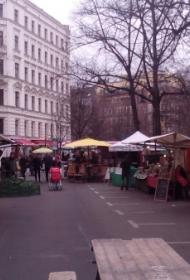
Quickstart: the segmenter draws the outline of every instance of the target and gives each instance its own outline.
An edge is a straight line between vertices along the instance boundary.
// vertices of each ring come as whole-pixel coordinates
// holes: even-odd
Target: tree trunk
[[[160,106],[160,102],[158,101],[156,102],[154,102],[153,105],[153,135],[160,135],[161,133],[161,121]]]
[[[140,124],[138,115],[138,111],[137,108],[135,95],[133,91],[132,90],[130,94],[131,104],[132,109],[133,121],[134,128],[137,132],[138,131],[140,130]]]

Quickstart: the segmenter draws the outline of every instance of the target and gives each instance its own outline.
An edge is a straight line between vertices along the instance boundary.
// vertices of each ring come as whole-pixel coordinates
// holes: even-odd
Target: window
[[[32,45],[31,55],[34,60],[35,57],[35,47],[36,46]]]
[[[64,82],[61,82],[61,92],[64,93]]]
[[[17,50],[18,52],[19,46],[19,37],[16,35],[15,34],[14,40],[14,44],[15,50]]]
[[[4,44],[3,39],[3,31],[0,31],[0,46],[3,46],[3,42]]]
[[[59,58],[56,57],[56,67],[59,68]]]
[[[24,25],[27,30],[28,27],[28,18],[29,17],[25,16],[24,21]]]
[[[50,59],[51,66],[53,66],[53,54],[52,56],[51,54]]]
[[[61,49],[64,50],[64,41],[65,40],[61,39]]]
[[[45,87],[47,90],[48,86],[48,79],[46,74],[45,76]]]
[[[25,55],[28,55],[28,42],[26,40],[24,43],[24,49]]]
[[[33,34],[35,31],[35,23],[33,19],[31,23],[31,27]]]
[[[15,121],[15,135],[18,136],[19,134],[19,121],[17,118]]]
[[[53,43],[53,32],[50,32],[50,42]]]
[[[66,51],[68,51],[68,41],[67,43],[66,41],[65,46]]]
[[[2,118],[0,118],[0,134],[4,134],[4,119]]]
[[[50,79],[50,87],[52,91],[53,89],[53,82],[54,80],[52,76]]]
[[[35,84],[35,70],[32,70],[31,73],[32,79],[31,79],[33,84]]]
[[[65,63],[66,73],[68,73],[68,63]]]
[[[19,64],[17,63],[15,63],[15,78],[19,78]]]
[[[26,119],[24,122],[24,130],[25,136],[28,136],[28,121]]]
[[[50,104],[51,108],[50,106],[51,110],[51,114],[53,114],[54,113],[53,108],[53,102],[52,100]]]
[[[17,109],[20,105],[20,94],[17,90],[15,93],[15,107],[17,107]]]
[[[0,75],[3,75],[4,73],[4,62],[1,58],[0,60]]]
[[[41,61],[41,50],[42,49],[38,48],[38,60]]]
[[[65,69],[64,68],[64,62],[65,61],[61,60],[61,70]]]
[[[69,95],[69,86],[70,85],[66,84],[66,94]]]
[[[40,123],[38,123],[38,137],[41,138],[41,130],[42,124]]]
[[[32,110],[35,111],[35,96],[32,96]]]
[[[14,11],[14,21],[17,22],[18,22],[18,16],[19,18],[18,11],[16,8]]]
[[[66,117],[68,120],[69,116],[69,106],[67,105],[65,106],[66,112]]]
[[[31,136],[34,137],[35,137],[35,122],[33,120],[31,123]]]
[[[25,101],[24,105],[26,110],[28,109],[28,95],[26,93],[25,96],[24,103]]]
[[[60,81],[56,80],[56,90],[58,93],[59,89],[59,82]]]
[[[51,129],[50,127],[51,132],[50,130],[51,136],[52,139],[54,135],[54,126],[55,125],[51,124]]]
[[[4,17],[3,16],[3,4],[0,4],[0,18]]]
[[[41,36],[41,26],[42,25],[38,24],[38,35]]]
[[[57,36],[56,34],[56,46],[60,45],[59,44],[58,34]]]
[[[45,140],[47,138],[48,134],[48,125],[49,124],[45,123]]]
[[[56,103],[56,112],[58,115],[59,111],[59,106],[57,101]]]
[[[46,50],[45,52],[45,64],[49,63],[48,62],[48,54]]]
[[[4,104],[4,90],[2,89],[0,89],[0,106],[3,106]]]
[[[38,111],[41,112],[41,98],[38,98]]]
[[[46,41],[47,39],[47,29],[45,27],[44,32],[44,37]]]
[[[45,113],[49,112],[48,111],[48,103],[46,99],[45,101]]]
[[[38,85],[41,86],[41,73],[38,73]]]
[[[25,67],[25,81],[28,81],[28,69],[29,68]]]

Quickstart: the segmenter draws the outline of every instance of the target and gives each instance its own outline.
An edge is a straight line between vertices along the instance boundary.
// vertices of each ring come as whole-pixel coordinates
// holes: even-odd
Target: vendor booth
[[[122,184],[122,170],[120,166],[122,160],[126,153],[128,153],[130,157],[131,164],[129,174],[128,187],[132,187],[135,186],[135,180],[134,175],[137,171],[137,167],[140,163],[142,157],[143,147],[142,145],[132,144],[130,143],[137,142],[137,139],[140,139],[140,141],[144,141],[150,138],[138,131],[133,134],[127,138],[121,141],[119,141],[109,147],[109,151],[117,153],[117,154],[119,158],[118,166],[110,169],[110,178],[113,186],[121,186]]]
[[[176,132],[166,134],[152,137],[143,142],[145,143],[154,142],[162,145],[166,148],[167,152],[165,155],[161,156],[159,162],[143,167],[136,172],[138,177],[138,172],[144,174],[146,177],[146,186],[155,190],[155,199],[166,200],[169,198],[171,199],[180,198],[187,198],[189,194],[189,187],[190,183],[189,176],[189,168],[188,164],[190,161],[189,159],[190,137],[184,135]]]
[[[67,177],[70,179],[75,179],[92,180],[96,181],[97,180],[104,180],[107,168],[108,168],[107,162],[104,160],[102,155],[105,148],[108,152],[109,143],[104,141],[100,141],[95,139],[89,138],[78,140],[65,145],[64,148],[73,150],[68,160]]]

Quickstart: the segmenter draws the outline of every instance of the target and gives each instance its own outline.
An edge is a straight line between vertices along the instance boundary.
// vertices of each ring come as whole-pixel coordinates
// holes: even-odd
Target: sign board
[[[155,192],[154,199],[154,200],[158,200],[167,201],[169,188],[170,180],[171,179],[165,178],[158,178],[158,180]]]

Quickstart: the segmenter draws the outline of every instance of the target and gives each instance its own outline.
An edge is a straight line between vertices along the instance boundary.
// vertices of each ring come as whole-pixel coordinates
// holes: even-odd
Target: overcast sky
[[[49,14],[60,21],[64,24],[68,24],[71,25],[72,23],[71,18],[72,12],[75,8],[78,3],[80,3],[80,0],[31,0],[31,2],[32,2],[41,8]]]

